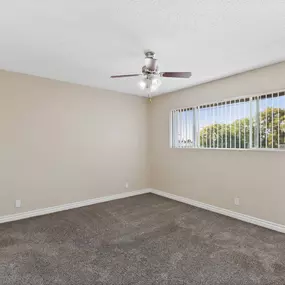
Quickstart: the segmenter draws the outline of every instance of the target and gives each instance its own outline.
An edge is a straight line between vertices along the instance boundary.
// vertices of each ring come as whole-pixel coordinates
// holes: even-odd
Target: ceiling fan
[[[149,97],[151,92],[155,91],[161,84],[161,80],[160,82],[159,77],[172,78],[190,78],[192,74],[190,73],[192,72],[160,72],[159,70],[158,61],[155,57],[155,53],[152,51],[149,50],[145,51],[145,64],[142,68],[142,73],[135,74],[117,75],[111,76],[111,78],[123,78],[130,77],[143,76],[143,78],[139,83],[141,89],[145,90],[145,89],[149,91]]]

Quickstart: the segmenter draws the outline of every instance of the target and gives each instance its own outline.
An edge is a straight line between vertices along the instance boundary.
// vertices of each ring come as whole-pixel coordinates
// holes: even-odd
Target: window
[[[171,122],[172,127],[171,146],[174,148],[193,148],[248,149],[256,148],[265,149],[285,149],[285,92],[276,92],[276,93],[224,101],[195,107],[178,109],[172,111]]]

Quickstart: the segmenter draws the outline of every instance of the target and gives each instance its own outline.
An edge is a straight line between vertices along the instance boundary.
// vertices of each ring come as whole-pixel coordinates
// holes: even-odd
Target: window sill
[[[232,151],[249,152],[285,152],[285,149],[268,149],[254,148],[246,149],[228,148],[185,148],[181,147],[181,148],[170,147],[170,149],[185,150],[189,150],[193,151],[197,150],[198,151],[205,150],[207,151],[211,150],[224,151]]]

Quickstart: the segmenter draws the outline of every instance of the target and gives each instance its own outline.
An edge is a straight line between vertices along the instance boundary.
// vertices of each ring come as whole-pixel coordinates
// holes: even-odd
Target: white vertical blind
[[[206,142],[206,148],[208,148],[208,128],[206,128],[206,138],[205,136]],[[204,112],[206,117],[206,123],[208,119],[208,112]]]
[[[241,133],[240,129],[241,129],[240,123],[241,119],[241,113],[240,115],[241,111],[241,107],[239,108],[238,109],[238,148],[241,148]],[[240,104],[240,99],[238,102],[239,106]]]
[[[229,148],[232,148],[232,129],[231,125],[229,125],[230,131],[230,143]],[[229,119],[230,121],[232,119],[231,108],[231,103],[229,103],[229,107],[230,111],[229,110],[230,114]]]
[[[228,141],[227,136],[228,132],[227,128],[226,121],[224,122],[225,136],[225,148],[228,148]],[[226,117],[228,113],[227,110],[228,112],[227,107],[228,106],[225,102],[224,104],[224,112],[223,114],[225,118],[226,118]]]
[[[189,147],[188,142],[188,126],[189,118],[187,110],[189,109],[185,109],[184,111],[185,115],[185,147]]]
[[[213,110],[212,105],[209,106],[210,112],[209,111],[210,115],[210,124],[211,122],[210,129],[210,137],[209,146],[207,146],[211,148],[213,145],[212,140],[213,142],[212,136],[213,138],[213,121],[214,115],[213,117],[214,113]]]
[[[189,133],[188,138],[188,147],[193,147],[193,145],[191,143],[191,122],[193,122],[191,114],[191,109],[188,109],[188,125],[187,123],[188,129],[188,135]]]
[[[274,123],[275,125],[274,118],[274,109],[273,94],[271,94],[271,122],[272,122],[271,126],[272,124],[271,128],[272,138],[272,142],[274,142]],[[273,148],[274,144],[275,143],[271,143],[271,148]]]
[[[235,105],[235,101],[233,101],[233,106],[236,113],[235,115],[235,113],[233,114],[234,118],[234,148],[237,148],[237,127],[238,119],[237,121],[238,114],[238,110]]]
[[[198,137],[200,137],[200,142],[199,147],[205,148],[204,147],[204,136],[202,135]],[[200,111],[201,109],[199,105],[198,110],[198,121],[199,123],[201,119],[202,122],[202,116],[201,118],[202,113]],[[199,124],[198,129],[199,135],[200,133],[200,126]]]
[[[243,131],[244,137],[243,144],[243,148],[246,148],[247,140],[246,142],[247,138],[247,120],[245,119],[244,122]],[[246,111],[247,103],[246,105],[245,100],[243,100],[244,104],[243,102],[243,118],[244,118],[248,117],[247,116]]]
[[[278,122],[280,122],[280,111],[278,107],[279,105],[280,107],[280,95],[279,92],[277,97],[278,99],[277,103],[279,104],[277,105],[278,111]],[[280,143],[280,124],[279,123],[277,129],[277,133],[278,139],[277,137],[278,145],[279,147]]]
[[[213,103],[196,107],[181,108],[172,111],[171,122],[172,126],[171,128],[172,134],[171,143],[173,148],[230,148],[245,149],[250,148],[273,149],[285,149],[285,92],[281,91],[257,96]]]

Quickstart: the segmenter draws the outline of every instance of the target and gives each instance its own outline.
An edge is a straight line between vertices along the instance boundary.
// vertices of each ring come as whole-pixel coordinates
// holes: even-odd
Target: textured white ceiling
[[[285,60],[285,0],[279,0],[166,0],[1,0],[0,17],[0,68],[39,76],[140,95],[146,94],[138,88],[138,78],[110,79],[110,74],[139,73],[144,62],[143,49],[150,49],[156,52],[161,71],[192,71],[193,77],[189,79],[164,79],[156,95],[164,93],[279,61]]]

